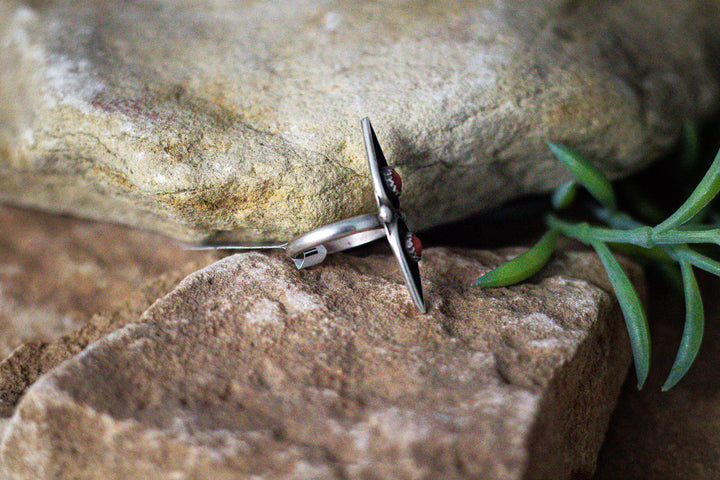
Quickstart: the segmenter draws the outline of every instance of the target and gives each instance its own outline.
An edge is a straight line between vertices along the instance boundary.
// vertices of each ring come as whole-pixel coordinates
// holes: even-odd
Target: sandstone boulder
[[[175,290],[151,306],[138,322],[116,331],[40,378],[22,398],[0,445],[0,472],[4,477],[38,479],[63,477],[144,479],[237,478],[256,475],[265,478],[540,478],[567,479],[593,472],[596,455],[630,358],[625,328],[598,259],[591,254],[566,252],[536,279],[515,288],[478,290],[468,285],[481,273],[506,258],[489,252],[428,248],[422,264],[429,314],[419,314],[411,303],[391,254],[381,251],[364,257],[331,256],[322,267],[300,271],[282,254],[246,253],[230,256],[186,278]]]
[[[0,200],[158,230],[185,240],[283,241],[317,226],[373,208],[359,125],[360,118],[370,115],[388,157],[405,178],[405,203],[412,228],[425,228],[468,215],[522,194],[547,190],[570,178],[564,168],[551,158],[545,140],[571,144],[602,163],[604,170],[615,177],[638,169],[674,144],[683,120],[699,118],[718,107],[717,57],[720,52],[719,6],[708,0],[628,0],[609,2],[522,0],[468,2],[246,1],[174,1],[12,0],[0,4]]]

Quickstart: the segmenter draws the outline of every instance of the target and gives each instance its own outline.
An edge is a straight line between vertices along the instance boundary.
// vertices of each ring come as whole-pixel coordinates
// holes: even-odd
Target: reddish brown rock
[[[177,244],[160,235],[139,231],[116,225],[91,222],[0,206],[0,334],[0,417],[10,415],[17,400],[26,388],[43,372],[76,354],[91,342],[138,318],[151,303],[171,290],[183,277],[220,257],[213,253],[185,251]]]
[[[495,254],[433,248],[426,250],[422,266],[430,313],[419,315],[410,301],[391,254],[380,253],[357,259],[337,254],[321,267],[299,272],[284,256],[249,252],[229,257],[186,278],[174,291],[153,305],[138,322],[116,331],[41,378],[25,393],[0,445],[1,474],[19,479],[68,478],[240,478],[254,474],[265,478],[566,478],[593,471],[597,452],[630,358],[624,326],[614,299],[607,293],[601,266],[593,255],[570,253],[561,256],[544,275],[515,288],[478,290],[468,284],[499,259]]]

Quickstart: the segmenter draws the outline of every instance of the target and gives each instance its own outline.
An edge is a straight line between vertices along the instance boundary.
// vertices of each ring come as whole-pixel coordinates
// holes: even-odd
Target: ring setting
[[[385,235],[397,260],[413,301],[418,310],[424,313],[426,310],[418,264],[422,254],[422,245],[418,237],[411,233],[406,225],[399,201],[402,190],[402,180],[398,173],[388,165],[368,117],[361,121],[363,136],[378,213],[361,215],[327,225],[292,239],[286,246],[286,252],[295,262],[297,268],[305,268],[322,262],[327,254],[358,246],[380,238]]]
[[[418,237],[409,230],[404,218],[404,213],[400,207],[400,196],[402,192],[402,180],[399,174],[389,166],[380,146],[370,120],[366,117],[361,122],[363,137],[374,194],[378,210],[377,213],[360,215],[328,224],[298,236],[283,245],[252,246],[214,245],[196,248],[248,249],[261,248],[282,248],[300,270],[319,264],[330,254],[355,247],[386,237],[397,261],[414,305],[422,313],[426,312],[419,268],[422,252],[422,245]]]

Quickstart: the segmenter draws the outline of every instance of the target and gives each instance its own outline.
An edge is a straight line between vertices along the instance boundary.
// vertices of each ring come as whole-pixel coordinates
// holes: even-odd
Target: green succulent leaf
[[[698,185],[685,202],[670,217],[653,228],[657,232],[663,232],[683,224],[690,220],[715,198],[720,191],[720,150],[705,175]]]
[[[594,165],[574,150],[566,146],[548,142],[548,145],[552,152],[573,174],[576,178],[576,181],[583,185],[594,198],[603,205],[613,210],[617,207],[614,193],[610,182],[604,174]]]
[[[680,260],[686,304],[686,320],[680,346],[676,358],[669,374],[661,390],[666,391],[673,387],[687,372],[694,361],[700,348],[704,329],[704,311],[699,288],[690,262],[686,260]]]
[[[720,262],[717,261],[690,248],[685,245],[679,245],[681,246],[667,247],[666,250],[670,255],[680,261],[685,260],[697,268],[704,270],[716,276],[720,276]]]
[[[487,273],[475,281],[473,285],[485,287],[507,286],[523,281],[537,273],[549,260],[556,247],[558,235],[562,234],[592,246],[599,256],[606,270],[624,316],[633,354],[639,389],[645,384],[649,372],[651,351],[650,334],[646,315],[636,290],[609,248],[609,244],[644,261],[669,279],[678,292],[684,294],[686,302],[686,320],[683,335],[674,363],[662,388],[664,392],[677,384],[689,370],[699,352],[704,328],[704,309],[693,266],[720,277],[720,261],[714,259],[710,245],[720,245],[720,218],[713,210],[712,200],[720,193],[720,150],[705,175],[680,208],[662,222],[662,212],[642,195],[629,195],[639,206],[639,210],[658,223],[654,228],[616,210],[616,197],[609,180],[597,167],[571,148],[550,142],[548,146],[556,157],[571,171],[575,178],[559,186],[552,194],[552,205],[554,210],[566,209],[574,200],[579,186],[583,187],[598,201],[590,206],[597,220],[605,226],[583,222],[570,222],[550,213],[545,219],[550,229],[536,244],[525,253]],[[684,145],[681,169],[690,170],[696,163],[699,148],[697,130],[687,122],[684,126]]]
[[[574,181],[569,181],[559,186],[553,193],[551,199],[554,210],[561,210],[569,207],[576,197],[577,191],[577,183]]]
[[[650,361],[650,338],[649,329],[645,312],[642,306],[637,292],[606,244],[594,240],[591,244],[599,256],[607,272],[624,316],[634,358],[636,374],[638,381],[638,389],[642,388],[647,378]]]
[[[711,228],[703,228],[703,226],[698,225],[696,229],[672,229],[660,232],[653,230],[651,237],[652,241],[658,245],[682,244],[687,243],[713,243],[720,246],[720,228],[714,226]]]
[[[617,244],[631,244],[648,249],[658,246],[665,246],[677,244],[681,245],[691,243],[695,244],[704,243],[714,243],[720,246],[720,228],[701,229],[695,230],[678,230],[674,229],[658,232],[648,226],[642,226],[627,229],[609,228],[592,226],[585,222],[573,223],[565,221],[552,214],[546,217],[546,223],[550,226],[556,228],[566,235],[586,243],[594,240]]]
[[[559,232],[555,229],[551,229],[532,247],[522,254],[492,270],[479,278],[471,285],[483,287],[499,287],[512,285],[523,281],[531,277],[546,265],[555,249]]]

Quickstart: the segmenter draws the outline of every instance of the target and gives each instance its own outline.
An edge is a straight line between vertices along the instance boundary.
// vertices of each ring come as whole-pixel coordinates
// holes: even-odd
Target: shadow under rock
[[[541,236],[547,229],[543,219],[550,208],[549,199],[545,196],[535,196],[515,200],[505,205],[487,212],[471,216],[465,219],[424,231],[420,235],[424,245],[431,246],[448,246],[481,249],[490,249],[524,245],[529,246]]]
[[[649,379],[643,390],[637,391],[633,374],[628,376],[599,456],[597,470],[592,480],[641,479],[658,479],[671,480],[690,479],[699,480],[720,478],[720,376],[716,375],[720,368],[720,305],[714,297],[720,288],[720,278],[699,275],[706,316],[705,331],[702,347],[694,364],[686,376],[669,392],[659,391],[673,363],[682,333],[684,316],[684,300],[659,279],[647,278],[650,292],[649,318],[651,322],[654,349]]]

